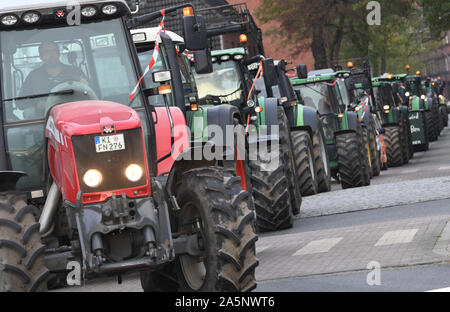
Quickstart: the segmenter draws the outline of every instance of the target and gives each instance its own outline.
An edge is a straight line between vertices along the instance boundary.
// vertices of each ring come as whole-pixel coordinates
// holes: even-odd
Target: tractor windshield
[[[213,72],[205,74],[198,74],[194,72],[195,81],[197,86],[199,101],[200,104],[214,104],[229,103],[238,106],[244,102],[243,95],[243,91],[241,87],[241,81],[237,67],[237,64],[233,61],[226,61],[222,62],[217,62],[213,64]]]
[[[52,105],[84,99],[98,99],[112,101],[128,105],[128,95],[135,86],[137,79],[131,60],[120,20],[112,20],[85,24],[75,27],[48,28],[1,32],[0,37],[2,49],[2,99],[7,123],[44,119],[46,113]],[[79,96],[78,90],[88,94],[88,98]],[[66,91],[64,96],[51,94]],[[135,106],[140,106],[138,98]]]
[[[23,30],[1,31],[0,36],[2,74],[1,79],[1,98],[8,156],[12,170],[23,171],[29,175],[20,179],[18,187],[22,189],[31,189],[44,185],[43,162],[44,158],[43,145],[45,116],[53,105],[84,100],[106,100],[128,105],[128,97],[137,82],[137,77],[121,20],[114,20],[86,23],[72,27],[45,27]],[[141,97],[136,97],[133,106],[142,106]]]
[[[321,115],[333,114],[333,111],[331,103],[328,85],[325,83],[317,83],[313,84],[303,85],[294,86],[294,89],[299,90],[302,97],[304,101],[304,105],[312,107],[318,110]]]

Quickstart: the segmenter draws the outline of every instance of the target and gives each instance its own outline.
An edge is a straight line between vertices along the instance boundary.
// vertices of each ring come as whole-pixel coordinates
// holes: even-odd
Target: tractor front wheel
[[[259,263],[255,255],[255,244],[258,238],[255,232],[254,223],[255,215],[248,205],[248,192],[242,190],[240,177],[235,175],[233,171],[227,170],[221,167],[209,167],[189,170],[183,174],[181,183],[177,186],[176,197],[181,209],[179,214],[175,221],[173,230],[179,234],[192,235],[198,235],[198,245],[201,252],[201,256],[192,256],[187,254],[177,255],[175,262],[167,265],[160,270],[141,273],[141,283],[145,291],[221,292],[244,292],[256,289],[255,269]]]
[[[302,196],[313,195],[318,193],[318,181],[314,164],[314,155],[313,148],[309,133],[306,131],[291,131],[294,149],[294,158],[296,171],[296,175],[298,178],[298,182],[300,186]]]
[[[24,197],[12,192],[0,193],[0,291],[34,292],[35,291],[48,291],[47,282],[50,276],[50,272],[45,266],[43,260],[46,246],[42,244],[39,232],[39,224],[36,219],[37,208],[31,205],[27,205]]]

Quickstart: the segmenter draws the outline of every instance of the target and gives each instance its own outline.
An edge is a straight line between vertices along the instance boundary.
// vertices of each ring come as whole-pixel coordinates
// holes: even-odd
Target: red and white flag
[[[131,93],[129,97],[130,102],[134,97],[138,90],[140,84],[144,78],[147,73],[149,72],[156,62],[158,58],[159,52],[159,44],[161,32],[163,31],[165,32],[164,22],[165,14],[165,10],[161,10],[162,19],[159,25],[156,38],[155,47],[153,53],[152,58],[144,73],[138,81],[138,82],[134,89]]]

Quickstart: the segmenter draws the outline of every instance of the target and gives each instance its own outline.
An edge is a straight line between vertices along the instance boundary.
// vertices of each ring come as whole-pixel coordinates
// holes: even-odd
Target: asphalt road
[[[437,142],[433,142],[427,152],[416,153],[409,164],[382,172],[380,176],[373,179],[370,186],[351,190],[341,190],[338,184],[334,182],[332,192],[304,198],[302,206],[302,215],[296,219],[293,228],[283,231],[261,234],[257,246],[257,255],[260,261],[256,274],[258,285],[257,291],[271,292],[334,291],[428,291],[450,287],[450,182],[450,129],[446,127]],[[57,291],[142,291],[137,275],[125,276],[120,286],[116,279],[108,278],[89,282],[83,287],[70,287]]]

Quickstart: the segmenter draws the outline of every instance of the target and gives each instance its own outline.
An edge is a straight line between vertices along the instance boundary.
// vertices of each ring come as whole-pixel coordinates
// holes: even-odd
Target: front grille
[[[102,136],[99,133],[72,137],[72,141],[81,191],[84,193],[91,193],[143,186],[146,182],[145,164],[142,143],[142,133],[140,128],[117,132],[117,134],[123,133],[125,144],[125,150],[97,153],[95,146],[95,136]],[[96,169],[100,171],[103,177],[102,183],[97,187],[93,188],[86,185],[83,180],[83,175],[90,169]],[[127,179],[125,175],[125,170],[131,164],[137,164],[143,169],[144,173],[140,180],[133,182]]]

